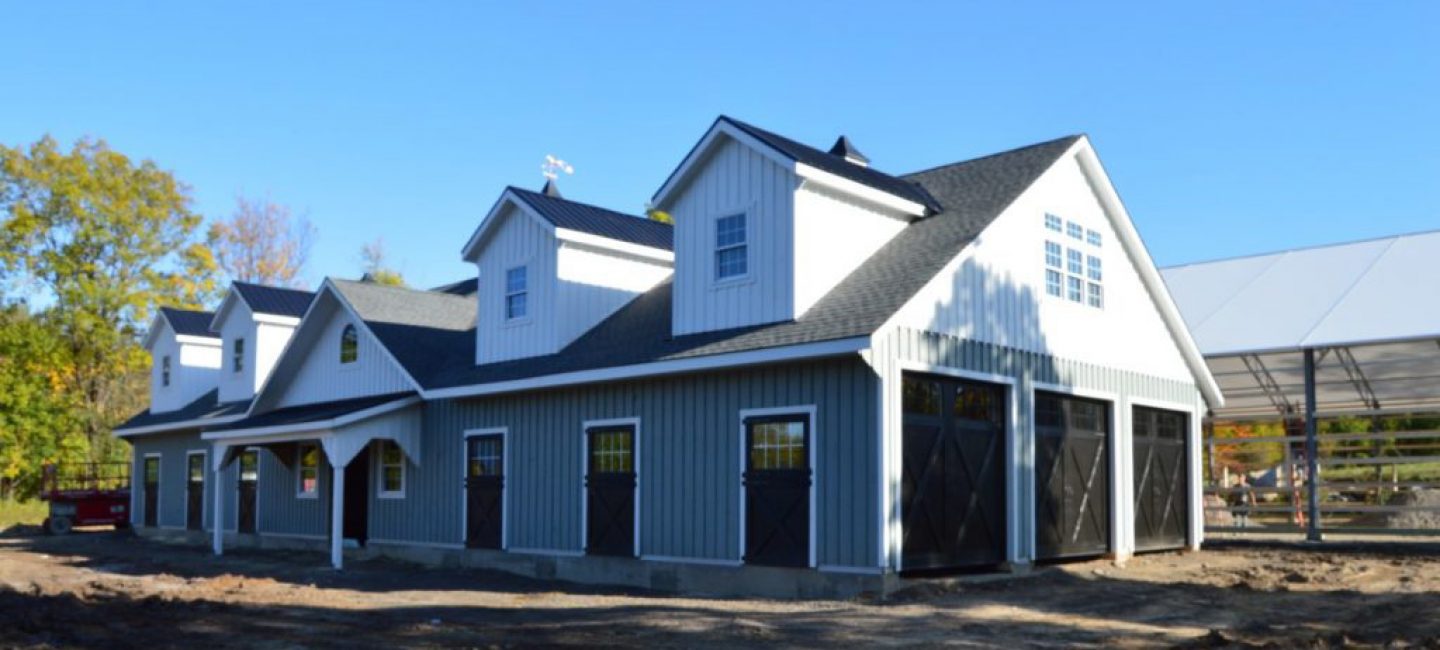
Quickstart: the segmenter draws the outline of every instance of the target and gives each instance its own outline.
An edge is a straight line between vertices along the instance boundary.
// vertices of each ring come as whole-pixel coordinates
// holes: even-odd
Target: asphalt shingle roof
[[[161,413],[153,413],[148,409],[134,416],[114,429],[116,433],[124,434],[125,430],[188,422],[194,420],[207,420],[244,414],[249,408],[250,400],[227,402],[218,402],[218,389],[210,391],[178,410]],[[203,426],[203,422],[194,426]]]
[[[210,330],[210,325],[215,313],[206,311],[186,310],[166,307],[162,307],[160,310],[176,334],[181,335],[208,337],[219,337],[218,333]]]
[[[207,431],[223,431],[320,422],[413,396],[414,392],[395,393],[280,408],[237,421],[214,427],[207,427]]]
[[[449,357],[465,357],[473,365],[477,299],[475,294],[459,295],[336,279],[331,278],[330,282],[385,347],[412,376],[418,378],[431,372],[436,366],[450,362]]]
[[[429,291],[459,296],[463,296],[474,295],[478,293],[478,277],[470,277],[465,279],[431,288]]]
[[[299,317],[303,316],[313,297],[313,292],[240,282],[234,282],[233,286],[254,312],[284,316]]]
[[[622,213],[512,186],[508,189],[556,227],[570,229],[616,240],[666,250],[673,250],[673,228],[668,224],[637,216]]]

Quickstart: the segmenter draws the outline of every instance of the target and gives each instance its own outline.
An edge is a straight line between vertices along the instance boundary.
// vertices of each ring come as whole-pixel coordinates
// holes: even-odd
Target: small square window
[[[506,319],[511,320],[522,318],[528,314],[528,286],[527,267],[521,266],[507,270],[506,275],[505,309]]]
[[[1084,273],[1083,264],[1083,255],[1080,250],[1072,249],[1067,249],[1068,268],[1068,272],[1075,275],[1080,275]]]
[[[1097,308],[1103,308],[1103,289],[1101,285],[1094,282],[1087,283],[1088,291],[1088,302],[1089,306]]]
[[[1101,235],[1098,231],[1092,230],[1086,230],[1086,240],[1090,245],[1101,246],[1102,242]]]
[[[1045,216],[1045,227],[1049,230],[1056,232],[1062,232],[1062,228],[1061,226],[1062,222],[1061,218],[1053,214],[1046,213]]]
[[[1083,282],[1080,278],[1073,276],[1067,276],[1068,299],[1073,302],[1080,303],[1082,300],[1082,286]]]
[[[304,443],[298,446],[299,461],[298,463],[299,473],[297,491],[297,497],[315,497],[318,493],[318,486],[320,451],[318,445],[311,443]]]
[[[1102,281],[1101,259],[1097,256],[1087,256],[1087,276],[1090,281],[1098,282]]]
[[[1058,271],[1051,269],[1046,269],[1046,293],[1052,296],[1062,297],[1062,274]]]
[[[1079,224],[1072,222],[1066,222],[1066,232],[1068,236],[1074,239],[1079,240],[1083,238],[1083,229]]]
[[[171,380],[171,357],[167,355],[162,358],[161,376],[162,378],[162,386],[166,387],[170,386]]]
[[[715,276],[717,280],[744,276],[748,271],[748,244],[745,213],[720,218],[716,222]]]
[[[1045,254],[1046,266],[1049,268],[1059,269],[1063,268],[1062,263],[1062,248],[1059,243],[1051,241],[1045,241]]]
[[[404,453],[397,443],[392,440],[385,440],[380,443],[380,453],[379,468],[380,474],[379,497],[404,497],[405,465]]]
[[[232,371],[237,373],[242,371],[244,367],[245,339],[238,338],[233,341],[232,348]]]

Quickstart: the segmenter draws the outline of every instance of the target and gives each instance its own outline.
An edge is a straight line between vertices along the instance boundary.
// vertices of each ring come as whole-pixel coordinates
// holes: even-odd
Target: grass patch
[[[1376,466],[1337,466],[1323,468],[1321,475],[1324,480],[1335,482],[1346,481],[1376,481]],[[1421,481],[1440,482],[1440,462],[1424,462],[1422,463],[1398,464],[1395,468],[1399,481]],[[1383,466],[1383,480],[1392,480],[1392,467],[1387,465]]]
[[[0,500],[0,532],[16,525],[40,525],[48,514],[48,503],[37,499],[25,501]]]

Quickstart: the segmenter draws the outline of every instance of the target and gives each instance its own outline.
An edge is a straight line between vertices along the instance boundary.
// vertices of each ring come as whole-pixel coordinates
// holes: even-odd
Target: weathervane
[[[558,158],[550,154],[546,154],[544,163],[541,166],[543,176],[551,181],[556,180],[561,172],[567,175],[572,175],[574,171],[573,166],[563,160]]]

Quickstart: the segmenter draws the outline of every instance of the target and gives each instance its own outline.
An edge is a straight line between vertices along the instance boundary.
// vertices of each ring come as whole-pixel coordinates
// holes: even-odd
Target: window
[[[1074,239],[1079,240],[1083,238],[1083,228],[1077,223],[1066,221],[1066,232],[1068,236]]]
[[[1091,255],[1087,257],[1087,262],[1086,266],[1088,279],[1095,282],[1099,282],[1102,278],[1101,267],[1101,261],[1099,257]]]
[[[1051,269],[1046,269],[1046,291],[1048,295],[1058,297],[1062,296],[1062,274],[1058,271]]]
[[[205,457],[203,453],[191,453],[187,458],[188,466],[188,481],[192,484],[203,483],[205,471]]]
[[[161,372],[161,376],[162,386],[166,387],[170,386],[171,378],[171,357],[167,355],[162,357]]]
[[[468,441],[468,476],[473,477],[496,477],[503,476],[503,436],[491,434],[471,437]]]
[[[1067,276],[1068,297],[1070,301],[1079,303],[1082,299],[1082,282],[1081,278],[1074,276]]]
[[[1101,235],[1098,231],[1086,229],[1086,240],[1088,244],[1095,246],[1101,246]]]
[[[1049,230],[1056,232],[1062,232],[1061,222],[1062,223],[1061,218],[1053,214],[1046,213],[1044,217],[1045,219],[1045,227]]]
[[[342,331],[340,339],[340,363],[345,364],[354,363],[358,358],[358,337],[356,329],[353,324],[346,324]]]
[[[1067,249],[1068,268],[1068,272],[1077,276],[1083,274],[1083,256],[1082,252],[1076,249]]]
[[[1059,243],[1051,241],[1045,241],[1045,261],[1046,267],[1056,269],[1062,269],[1062,249]]]
[[[160,458],[157,454],[156,456],[147,456],[144,460],[144,482],[147,484],[158,484],[160,473]]]
[[[594,429],[590,430],[590,473],[628,473],[633,471],[633,429],[627,426],[610,429]]]
[[[381,441],[379,460],[380,484],[379,497],[396,498],[404,496],[405,463],[403,452],[397,443],[391,440]]]
[[[244,360],[245,340],[242,338],[238,338],[233,341],[232,348],[232,371],[237,373],[242,371],[244,366]]]
[[[318,484],[320,453],[318,445],[311,443],[303,443],[298,446],[298,458],[299,477],[297,491],[297,497],[312,498],[318,496]]]
[[[240,467],[239,472],[241,481],[254,482],[258,480],[258,464],[259,458],[257,450],[251,449],[245,451],[240,454],[239,461]]]
[[[1100,284],[1093,282],[1087,283],[1088,291],[1088,302],[1089,306],[1097,308],[1103,308],[1103,290]]]
[[[754,471],[773,470],[808,470],[807,438],[808,418],[802,415],[787,415],[778,417],[757,418],[749,421],[749,469]]]
[[[748,271],[746,215],[742,213],[718,219],[716,223],[716,280],[745,276]]]
[[[520,319],[528,315],[528,289],[527,266],[521,266],[510,269],[506,272],[505,303],[506,320]]]

